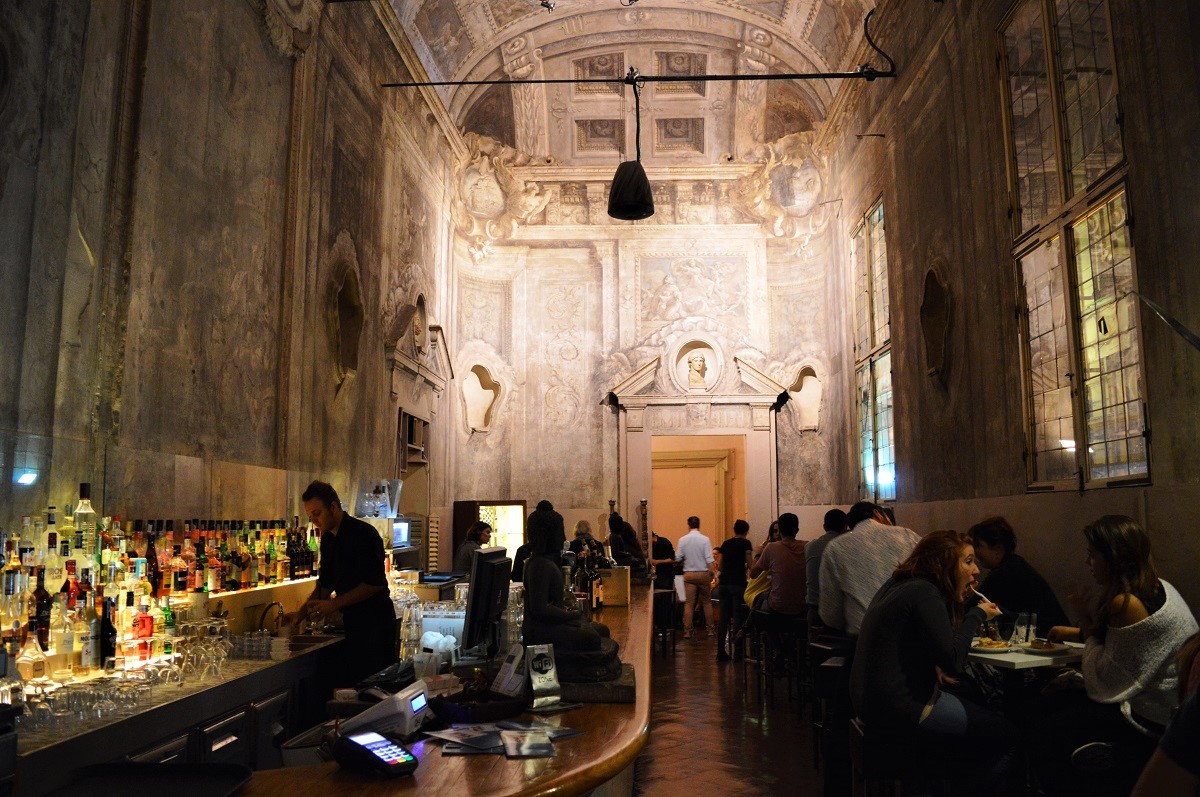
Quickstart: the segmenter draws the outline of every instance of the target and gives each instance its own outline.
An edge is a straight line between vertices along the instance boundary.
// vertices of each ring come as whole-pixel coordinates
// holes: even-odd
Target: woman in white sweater
[[[1052,714],[1038,727],[1043,743],[1034,745],[1034,757],[1042,757],[1043,784],[1052,793],[1069,793],[1076,789],[1090,793],[1128,793],[1178,705],[1175,657],[1180,647],[1197,629],[1196,619],[1173,585],[1159,578],[1152,562],[1149,538],[1139,524],[1130,517],[1111,515],[1102,517],[1083,530],[1087,546],[1087,564],[1100,590],[1099,600],[1091,606],[1077,604],[1072,608],[1083,618],[1080,627],[1054,626],[1048,636],[1053,641],[1085,641],[1082,669],[1086,694],[1075,691],[1055,696]]]

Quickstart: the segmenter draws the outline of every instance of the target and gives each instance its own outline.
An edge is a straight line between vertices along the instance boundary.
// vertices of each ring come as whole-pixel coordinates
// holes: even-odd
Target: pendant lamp
[[[640,96],[638,82],[639,75],[636,69],[631,67],[624,82],[632,86],[635,102],[635,136],[636,160],[622,162],[618,167],[611,183],[608,206],[608,215],[613,218],[624,220],[638,220],[650,217],[654,214],[653,194],[647,175],[640,161]]]

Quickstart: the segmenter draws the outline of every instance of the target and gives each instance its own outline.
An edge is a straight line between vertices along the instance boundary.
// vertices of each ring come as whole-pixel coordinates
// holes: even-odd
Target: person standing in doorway
[[[685,591],[684,624],[684,637],[689,640],[693,635],[694,616],[696,601],[700,602],[710,636],[715,635],[711,597],[711,584],[714,573],[714,558],[710,540],[700,532],[700,519],[696,516],[690,516],[687,520],[689,531],[680,541],[674,559],[683,563]]]
[[[743,597],[747,584],[746,574],[748,557],[752,550],[752,545],[748,539],[749,525],[743,518],[734,522],[734,536],[724,541],[719,549],[721,559],[719,579],[720,605],[720,617],[718,627],[716,661],[721,662],[740,657],[740,651],[735,651],[731,658],[732,641],[744,620],[745,606]]]

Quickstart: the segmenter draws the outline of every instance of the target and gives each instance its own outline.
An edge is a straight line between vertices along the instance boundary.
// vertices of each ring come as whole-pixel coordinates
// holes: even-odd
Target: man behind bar
[[[335,675],[335,686],[351,686],[396,661],[396,626],[394,609],[389,595],[384,566],[384,550],[381,537],[374,527],[344,512],[335,489],[328,483],[314,480],[301,495],[306,514],[320,533],[320,569],[317,585],[298,613],[303,617],[327,617],[338,612],[342,614],[346,637]]]

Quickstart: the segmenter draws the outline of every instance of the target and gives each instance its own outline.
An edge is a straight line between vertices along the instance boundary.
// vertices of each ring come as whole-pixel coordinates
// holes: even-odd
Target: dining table
[[[1061,650],[1043,650],[1032,652],[1026,645],[1013,643],[1008,648],[984,649],[978,646],[979,639],[974,639],[968,654],[968,662],[977,665],[987,665],[999,671],[1003,702],[1006,714],[1011,718],[1017,715],[1028,699],[1026,676],[1032,671],[1042,668],[1061,668],[1076,665],[1082,660],[1084,644],[1071,642],[1061,644]]]

